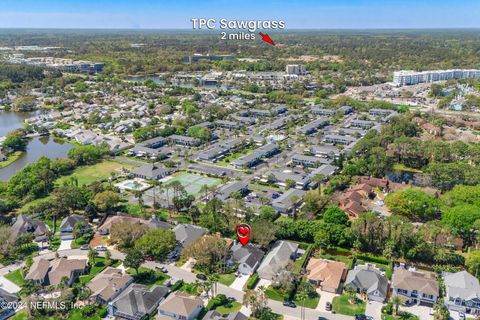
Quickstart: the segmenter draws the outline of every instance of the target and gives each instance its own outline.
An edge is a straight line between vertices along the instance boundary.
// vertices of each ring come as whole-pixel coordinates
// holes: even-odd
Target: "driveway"
[[[420,319],[425,320],[433,320],[433,316],[431,314],[430,316],[431,307],[415,305],[407,307],[408,306],[401,306],[400,305],[399,310],[411,313],[412,314],[417,315]],[[451,312],[451,316],[455,319],[454,315],[459,313],[453,312]]]
[[[73,241],[74,240],[61,240],[60,247],[59,245],[58,251],[65,250],[67,250],[71,249],[71,245]]]
[[[3,276],[0,276],[0,287],[6,291],[10,293],[16,293],[20,291],[21,289],[19,286],[7,279]]]
[[[366,315],[371,317],[375,320],[381,320],[381,310],[383,306],[384,305],[380,302],[372,301],[368,301],[366,305],[366,309],[365,313]],[[422,318],[421,318],[422,320],[424,319]]]
[[[249,278],[251,276],[247,275],[243,275],[243,274],[239,276],[238,276],[230,286],[233,290],[234,289],[242,291],[244,286]]]
[[[261,287],[262,286],[266,288],[270,286],[271,284],[271,280],[264,279],[260,279],[256,286],[257,289]]]
[[[334,297],[338,296],[338,294],[336,294],[320,290],[321,289],[317,289],[317,293],[320,295],[320,299],[318,304],[316,310],[324,312],[331,312],[326,310],[326,303],[328,302],[332,303]]]

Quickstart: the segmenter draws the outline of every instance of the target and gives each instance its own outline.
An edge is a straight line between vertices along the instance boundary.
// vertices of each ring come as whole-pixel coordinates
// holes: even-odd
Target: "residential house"
[[[149,229],[156,229],[160,228],[165,230],[169,230],[173,227],[170,224],[164,221],[162,221],[154,214],[153,214],[150,219],[149,221],[148,219],[147,225]]]
[[[349,287],[353,289],[360,294],[365,294],[369,300],[380,302],[384,302],[386,300],[388,289],[388,281],[384,274],[379,270],[373,266],[369,265],[357,265],[354,269],[349,271],[344,285],[345,288]]]
[[[0,287],[0,320],[4,320],[14,315],[16,310],[15,305],[19,300],[19,298],[14,294],[10,293],[4,289]]]
[[[287,171],[287,172],[279,170],[272,170],[262,175],[260,181],[265,182],[271,182],[276,184],[281,187],[287,187],[287,183],[292,180],[295,184],[294,187],[300,189],[305,189],[310,182],[310,176],[303,174],[292,172]]]
[[[402,267],[398,267],[394,269],[392,277],[392,290],[393,294],[406,298],[408,302],[413,303],[432,306],[435,304],[439,296],[439,286],[434,273],[428,272],[421,272],[411,271]]]
[[[271,280],[283,270],[287,267],[286,266],[297,258],[298,244],[288,241],[280,240],[274,243],[272,248],[263,260],[263,261],[257,270],[258,275],[263,279]]]
[[[225,316],[224,316],[217,311],[215,310],[210,310],[210,311],[206,313],[202,320],[249,320],[247,319],[249,318],[239,311],[231,313]]]
[[[172,229],[175,234],[176,239],[178,243],[178,245],[175,251],[178,253],[182,251],[181,250],[199,239],[208,232],[208,230],[199,226],[188,224],[178,224]]]
[[[111,268],[113,267],[108,267],[95,276],[87,285],[92,292],[90,298],[93,302],[98,303],[103,305],[108,303],[114,299],[133,282],[133,278],[129,275],[123,273],[121,269]]]
[[[85,227],[89,227],[86,219],[84,216],[77,214],[72,214],[62,219],[60,227],[60,232],[65,233],[69,233],[73,232],[74,229],[77,224],[80,223],[85,225]]]
[[[292,212],[302,201],[303,196],[305,193],[305,191],[293,188],[291,188],[285,192],[279,197],[272,202],[272,207],[279,212],[285,214]]]
[[[20,214],[16,219],[14,223],[11,228],[12,232],[12,237],[17,237],[23,234],[28,233],[33,233],[36,242],[45,241],[47,240],[46,234],[49,229],[47,225],[42,221],[35,220],[27,216]]]
[[[231,163],[236,167],[248,168],[253,166],[260,162],[262,158],[271,157],[279,151],[279,146],[275,143],[270,143],[258,148],[252,152],[246,155],[241,157]]]
[[[149,288],[145,285],[132,283],[121,293],[113,300],[108,305],[107,309],[110,316],[121,319],[134,320],[141,320],[146,318],[151,315],[155,314],[157,308],[160,303],[168,293],[169,289],[167,287],[154,285],[153,287]]]
[[[215,195],[216,198],[224,202],[229,199],[231,194],[234,193],[238,193],[243,196],[249,192],[248,189],[248,183],[244,181],[232,181],[220,187]]]
[[[341,287],[341,283],[346,280],[347,271],[346,267],[344,263],[330,260],[322,259],[311,258],[307,265],[306,269],[307,273],[307,278],[310,282],[323,291],[334,293],[340,293]]]
[[[255,245],[250,243],[244,246],[239,243],[237,243],[231,247],[231,261],[238,264],[238,272],[245,275],[251,275],[256,271],[260,264],[265,254],[265,252]]]
[[[445,286],[445,290],[444,305],[451,311],[463,312],[463,313],[475,315],[480,313],[480,284],[478,279],[466,271],[463,271],[455,273],[444,273],[443,278]]]
[[[315,120],[314,120],[299,128],[298,128],[297,132],[301,134],[308,135],[309,135],[316,132],[319,128],[325,127],[329,122],[329,118],[327,117],[321,117]]]
[[[332,161],[328,159],[305,155],[299,154],[294,154],[291,159],[293,163],[303,166],[308,167],[318,167],[323,164],[330,164],[333,162]]]
[[[110,234],[110,231],[113,224],[121,222],[127,222],[131,224],[144,224],[144,225],[148,224],[148,221],[146,220],[134,217],[121,215],[116,215],[114,216],[110,216],[106,219],[104,223],[97,228],[98,233],[102,235],[106,235]]]
[[[203,301],[200,297],[195,296],[191,296],[185,293],[182,293],[177,291],[177,292],[170,294],[158,307],[158,316],[155,318],[158,320],[170,320],[174,319],[185,320],[192,320],[196,318],[204,308]]]
[[[357,138],[350,136],[346,135],[328,134],[329,135],[325,135],[324,138],[323,138],[325,142],[335,144],[333,145],[340,144],[349,144],[358,140]]]
[[[28,273],[24,278],[44,286],[51,285],[56,286],[60,284],[65,277],[68,279],[66,284],[69,286],[81,275],[85,274],[87,270],[87,259],[67,259],[66,257],[57,258],[50,261],[43,258],[34,261]]]
[[[196,138],[191,137],[187,136],[179,135],[172,135],[168,137],[168,141],[169,140],[174,143],[187,146],[198,146],[203,143],[202,142],[202,141]]]

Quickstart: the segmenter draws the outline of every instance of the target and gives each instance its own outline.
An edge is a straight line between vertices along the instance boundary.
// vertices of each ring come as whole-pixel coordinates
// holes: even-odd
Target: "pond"
[[[36,161],[43,156],[49,157],[51,159],[62,158],[66,158],[68,152],[73,146],[72,144],[49,137],[37,137],[30,140],[26,151],[20,158],[5,168],[0,169],[0,181],[7,181],[17,172],[27,165]],[[5,111],[0,111],[0,136],[4,136],[10,131],[18,128],[22,128],[22,122],[26,119],[35,115],[35,113],[24,113]]]

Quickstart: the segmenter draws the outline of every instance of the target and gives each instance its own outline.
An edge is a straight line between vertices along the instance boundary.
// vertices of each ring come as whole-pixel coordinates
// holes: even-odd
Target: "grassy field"
[[[350,296],[345,294],[334,298],[332,303],[333,307],[333,310],[337,313],[350,316],[353,316],[357,314],[364,314],[365,312],[366,305],[363,301],[356,304],[352,304],[349,302]]]
[[[17,151],[9,155],[5,161],[0,162],[0,169],[8,166],[17,160],[22,156],[23,152],[21,151]]]
[[[23,275],[22,277],[21,269],[19,269],[5,275],[5,279],[6,278],[19,286],[22,286],[25,282]]]
[[[77,179],[79,185],[87,185],[95,181],[100,180],[106,179],[110,177],[111,173],[118,172],[122,170],[122,168],[129,169],[134,168],[134,166],[110,160],[107,160],[100,163],[93,165],[80,167],[74,170],[72,174],[59,178],[56,182],[57,185],[62,185],[66,181],[73,177]]]

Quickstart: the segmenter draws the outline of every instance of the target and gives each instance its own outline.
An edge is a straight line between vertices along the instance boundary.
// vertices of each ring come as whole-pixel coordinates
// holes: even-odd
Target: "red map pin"
[[[247,224],[246,224],[243,223],[238,225],[236,230],[238,241],[243,245],[241,246],[245,246],[249,241],[251,233],[251,227]]]

